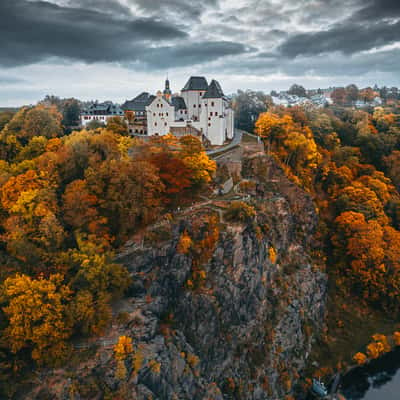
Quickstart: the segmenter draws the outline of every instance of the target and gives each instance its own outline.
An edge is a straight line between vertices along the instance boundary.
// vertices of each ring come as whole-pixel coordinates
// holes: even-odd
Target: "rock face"
[[[321,265],[311,257],[317,218],[311,198],[287,179],[282,172],[268,157],[259,155],[248,158],[245,154],[241,168],[241,178],[247,181],[246,197],[256,209],[257,216],[241,223],[225,221],[220,210],[225,204],[209,204],[183,212],[171,222],[161,223],[149,230],[143,244],[128,243],[120,252],[118,260],[127,266],[132,275],[133,283],[127,298],[120,303],[118,311],[124,311],[124,321],[114,325],[108,337],[115,342],[120,334],[133,338],[134,350],[124,361],[126,373],[116,378],[116,364],[111,346],[100,346],[95,356],[75,369],[73,378],[66,380],[64,371],[47,378],[55,386],[64,386],[56,398],[92,399],[97,398],[151,399],[282,399],[293,393],[300,374],[307,362],[313,339],[322,330],[326,289],[326,276]],[[106,397],[108,393],[118,393],[120,397]],[[182,237],[190,241],[190,246],[184,246]]]

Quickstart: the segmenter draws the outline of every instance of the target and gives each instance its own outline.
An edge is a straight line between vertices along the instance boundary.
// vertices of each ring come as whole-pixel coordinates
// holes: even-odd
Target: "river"
[[[387,354],[378,360],[374,360],[366,366],[355,369],[349,373],[343,378],[341,386],[341,393],[345,396],[346,400],[400,400],[400,350],[399,348],[394,351]]]

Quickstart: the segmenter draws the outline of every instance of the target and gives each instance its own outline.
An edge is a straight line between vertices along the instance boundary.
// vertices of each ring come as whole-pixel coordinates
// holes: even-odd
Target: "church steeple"
[[[170,89],[170,82],[167,75],[167,78],[165,82],[165,88],[163,92],[164,97],[169,101],[170,101],[172,94],[171,90]]]

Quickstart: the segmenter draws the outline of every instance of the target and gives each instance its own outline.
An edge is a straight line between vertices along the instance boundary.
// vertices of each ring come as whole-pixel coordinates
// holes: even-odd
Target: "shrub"
[[[231,203],[231,204],[225,213],[225,220],[233,222],[246,222],[255,217],[256,215],[256,211],[253,206],[241,201],[236,201]]]

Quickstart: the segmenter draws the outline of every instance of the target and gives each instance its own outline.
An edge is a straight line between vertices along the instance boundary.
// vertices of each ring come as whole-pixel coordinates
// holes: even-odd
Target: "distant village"
[[[128,122],[129,131],[132,135],[155,136],[162,136],[170,133],[176,136],[191,135],[196,136],[211,145],[222,145],[228,140],[232,139],[234,135],[234,113],[230,101],[224,94],[219,82],[212,80],[209,84],[205,77],[191,76],[179,94],[172,94],[169,78],[165,81],[164,91],[158,91],[155,95],[145,92],[119,106],[110,102],[102,103],[93,103],[81,111],[81,125],[85,127],[94,120],[105,124],[109,118],[118,116],[125,117]]]
[[[372,88],[358,89],[356,85],[350,85],[346,87],[332,87],[325,89],[307,90],[299,85],[294,85],[287,91],[278,92],[274,91],[271,92],[271,100],[274,105],[291,106],[304,106],[325,107],[333,104],[338,105],[357,108],[377,107],[386,104],[390,105],[392,99],[395,103],[399,97],[399,91],[396,87],[390,88],[380,88],[376,85]]]

